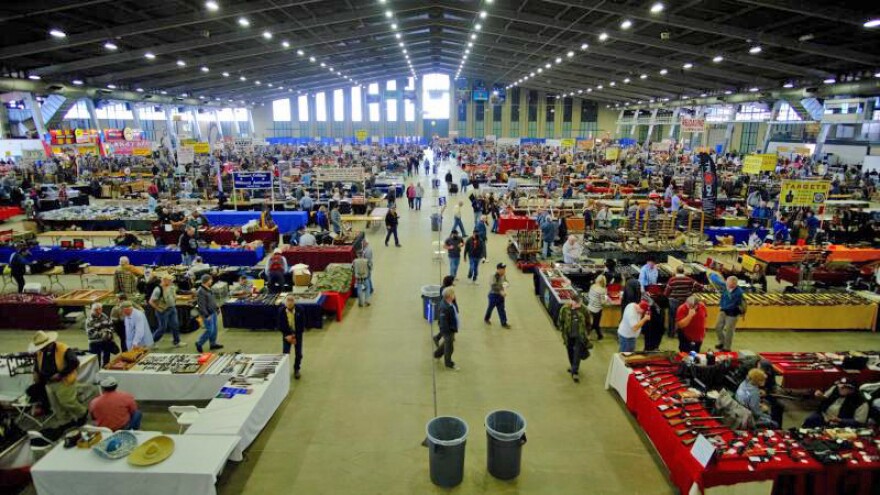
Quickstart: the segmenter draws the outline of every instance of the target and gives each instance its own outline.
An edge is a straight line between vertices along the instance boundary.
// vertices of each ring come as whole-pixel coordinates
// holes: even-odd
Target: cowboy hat
[[[129,464],[137,466],[149,466],[161,462],[171,456],[174,450],[174,441],[170,436],[161,435],[152,438],[135,448],[128,457]]]
[[[49,345],[57,341],[58,333],[53,331],[47,332],[41,331],[37,331],[34,335],[32,342],[28,348],[28,352],[37,352]]]

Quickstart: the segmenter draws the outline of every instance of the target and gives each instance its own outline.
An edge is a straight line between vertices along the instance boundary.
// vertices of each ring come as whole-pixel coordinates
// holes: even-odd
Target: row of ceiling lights
[[[454,79],[458,79],[459,78],[469,56],[474,43],[478,36],[478,32],[482,29],[482,21],[487,18],[487,10],[480,10],[477,16],[478,17],[475,22],[473,27],[473,31],[469,33],[465,50],[464,50],[460,64],[456,72]],[[485,0],[486,4],[491,5],[494,0]]]
[[[398,29],[398,21],[395,19],[393,10],[388,9],[385,13],[385,17],[389,20],[391,28],[395,33],[395,37],[398,41],[399,46],[411,72],[413,78],[416,78],[416,73],[410,59],[406,45],[402,38],[403,37],[402,33]],[[387,4],[389,0],[379,0],[379,4]]]

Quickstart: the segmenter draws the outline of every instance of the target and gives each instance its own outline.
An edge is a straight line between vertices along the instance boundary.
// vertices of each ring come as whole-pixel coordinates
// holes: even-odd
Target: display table
[[[60,244],[61,239],[79,239],[88,240],[93,243],[98,239],[104,240],[106,244],[113,245],[115,238],[119,236],[119,231],[58,231],[54,230],[40,233],[36,236],[49,238],[50,244],[55,245]],[[150,239],[149,232],[141,232],[135,231],[130,233],[135,235],[140,239]]]
[[[60,443],[32,467],[31,471],[37,495],[87,495],[121,493],[129,495],[216,495],[215,484],[228,459],[241,439],[235,435],[222,435],[195,437],[184,435],[169,435],[174,441],[174,451],[169,458],[155,465],[144,467],[130,465],[125,459],[109,460],[101,458],[89,449],[65,448]],[[134,432],[140,443],[162,434],[158,432],[139,432]]]
[[[759,353],[762,358],[768,360],[781,378],[782,387],[792,389],[826,390],[840,379],[845,378],[858,385],[873,382],[880,381],[880,370],[874,370],[866,368],[861,370],[847,370],[832,361],[837,361],[836,353],[803,353],[784,352],[780,353]]]
[[[222,305],[221,310],[225,328],[242,328],[254,330],[277,330],[277,323],[278,313],[281,303],[271,305],[239,300],[233,300]],[[297,301],[295,309],[303,314],[306,328],[323,328],[323,306],[327,296],[322,295],[314,302],[303,302]]]
[[[202,213],[211,225],[229,225],[240,226],[245,224],[252,220],[260,221],[261,212],[251,211],[239,211],[224,210],[220,211],[209,211]],[[271,215],[278,228],[279,232],[284,233],[290,233],[295,231],[300,227],[306,225],[308,220],[308,213],[299,211],[273,211]]]
[[[608,372],[606,376],[605,386],[605,390],[614,389],[626,404],[627,401],[627,391],[629,376],[634,372],[625,363],[620,353],[615,353],[610,360]]]
[[[352,289],[347,292],[326,291],[321,293],[325,298],[325,299],[322,305],[323,309],[335,313],[336,317],[336,321],[342,321],[346,303],[352,294]]]
[[[97,266],[114,266],[118,265],[120,257],[125,256],[129,258],[130,263],[137,266],[156,265],[179,265],[183,261],[180,252],[176,247],[170,248],[148,248],[140,249],[118,248],[99,248],[76,250],[57,247],[35,248],[31,250],[30,261],[50,260],[60,264],[70,261],[79,261]],[[253,266],[264,258],[264,249],[260,247],[254,250],[238,249],[200,249],[199,254],[205,263],[212,265],[229,266]],[[12,248],[6,247],[0,247],[0,259],[9,259],[12,253]]]
[[[748,329],[824,330],[874,330],[876,321],[878,304],[855,294],[846,293],[786,294],[781,293],[767,294],[758,294],[746,293],[745,298],[748,307],[746,315],[737,321],[737,330]],[[718,293],[699,293],[695,295],[707,305],[707,328],[713,329],[719,313]]]
[[[288,395],[290,388],[290,361],[288,356],[283,354],[275,372],[262,382],[252,385],[252,392],[248,394],[238,394],[230,398],[215,398],[201,411],[199,417],[186,431],[186,437],[201,438],[234,435],[240,439],[229,457],[232,461],[241,461],[243,452],[256,438]]]
[[[233,232],[231,227],[213,226],[207,229],[201,229],[198,233],[199,239],[211,243],[215,243],[222,246],[227,246],[232,244],[233,240]],[[272,245],[279,243],[279,237],[278,229],[256,230],[242,234],[248,243],[258,241],[262,243],[264,249],[268,250]],[[152,234],[155,239],[157,244],[170,245],[178,245],[179,239],[182,233],[182,230],[173,230],[167,231],[163,228],[157,226],[152,229]]]
[[[308,265],[311,272],[323,271],[329,263],[352,263],[356,257],[354,247],[350,245],[334,246],[318,245],[320,246],[289,246],[283,249],[282,254],[287,261],[289,266],[300,264],[304,264]]]
[[[704,231],[710,241],[714,244],[719,244],[718,237],[723,237],[732,236],[734,244],[743,244],[747,243],[751,233],[754,229],[743,227],[707,227]],[[768,235],[768,230],[760,227],[757,231],[759,237],[763,240]]]
[[[504,234],[512,230],[534,230],[538,228],[537,222],[533,219],[525,216],[511,215],[502,215],[499,219],[499,225],[498,234]]]
[[[0,298],[0,329],[48,330],[61,328],[61,319],[59,315],[59,308],[51,296],[32,294],[2,294]]]
[[[200,373],[172,373],[168,371],[136,370],[117,370],[101,369],[97,375],[98,380],[111,376],[115,378],[119,384],[119,389],[132,394],[139,400],[146,401],[204,401],[212,399],[223,385],[233,375],[229,373],[221,373],[217,370],[210,370]],[[150,353],[151,356],[166,356],[159,353]]]
[[[3,207],[0,207],[0,222],[5,221],[15,216],[20,215],[24,213],[22,209],[18,207],[12,206],[7,206]]]
[[[34,383],[32,369],[27,372],[18,374],[11,376],[5,359],[0,360],[0,397],[13,400],[25,393],[28,387]],[[77,382],[81,384],[94,384],[98,375],[99,365],[96,354],[84,354],[78,356],[79,364],[77,371]]]

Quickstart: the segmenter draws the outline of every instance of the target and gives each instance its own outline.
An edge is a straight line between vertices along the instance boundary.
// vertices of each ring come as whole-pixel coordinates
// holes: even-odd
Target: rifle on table
[[[686,424],[687,426],[691,426],[691,423],[711,420],[713,421],[717,420],[724,419],[724,417],[709,416],[707,417],[693,417],[685,419],[673,419],[667,420],[671,426],[677,426],[681,424]]]
[[[679,409],[671,411],[664,412],[664,418],[671,419],[682,416],[686,417],[690,417],[692,413],[696,413],[703,412],[705,408],[699,407],[691,409],[685,409],[689,404],[683,407],[679,406]]]
[[[651,400],[655,401],[659,399],[665,395],[683,389],[688,389],[689,385],[682,383],[677,383],[669,386],[657,388],[649,397]]]
[[[677,436],[682,436],[686,434],[692,434],[696,435],[702,430],[708,431],[721,429],[725,431],[731,431],[728,427],[724,426],[710,425],[697,425],[681,430],[676,430],[675,432]]]
[[[683,445],[689,445],[693,444],[697,440],[698,436],[693,437],[682,440]],[[717,431],[719,432],[703,434],[705,435],[703,436],[710,435],[715,435],[720,434],[726,432],[724,431]],[[692,432],[692,433],[696,435],[697,434]]]

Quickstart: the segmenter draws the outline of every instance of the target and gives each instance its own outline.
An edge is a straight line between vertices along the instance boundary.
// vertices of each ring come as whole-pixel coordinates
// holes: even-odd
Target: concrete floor
[[[439,237],[430,231],[429,215],[437,201],[427,179],[421,176],[429,196],[421,212],[409,211],[401,201],[401,248],[383,247],[384,230],[380,227],[367,234],[374,247],[376,295],[371,308],[359,308],[351,300],[343,322],[328,322],[324,329],[308,331],[304,340],[303,379],[292,384],[291,394],[247,453],[244,462],[229,464],[218,482],[220,494],[308,493],[315,494],[399,494],[432,493],[570,494],[585,492],[609,494],[668,494],[676,492],[650,445],[615,393],[604,391],[605,371],[617,344],[612,336],[597,344],[592,357],[582,365],[582,383],[574,384],[566,372],[567,362],[560,337],[533,292],[532,277],[509,267],[510,288],[507,307],[512,330],[501,329],[496,316],[491,327],[482,323],[488,289],[487,276],[498,261],[508,262],[505,237],[490,234],[488,260],[479,287],[462,283],[456,288],[463,321],[454,356],[462,371],[448,371],[430,356],[433,349],[428,325],[421,315],[420,286],[438,282],[449,266],[431,260],[431,242]],[[427,421],[435,415],[433,381],[436,376],[436,413],[462,417],[470,427],[463,484],[452,490],[436,488],[428,478],[427,449],[421,446]],[[518,411],[528,420],[528,442],[524,447],[522,473],[516,481],[502,482],[487,474],[484,417],[488,412],[500,408]],[[852,332],[740,332],[734,347],[757,351],[877,349],[875,334]],[[281,343],[277,333],[222,329],[220,339],[227,349],[249,352],[278,352]],[[143,428],[176,433],[176,426],[162,406],[149,406]],[[31,332],[5,331],[0,332],[0,353],[25,349]],[[85,345],[85,335],[79,326],[62,331],[62,339],[70,344]],[[465,217],[466,229],[474,225],[470,212]],[[662,347],[672,349],[676,343],[666,339]],[[452,224],[448,213],[443,235]],[[191,333],[183,339],[191,344],[196,337]]]

